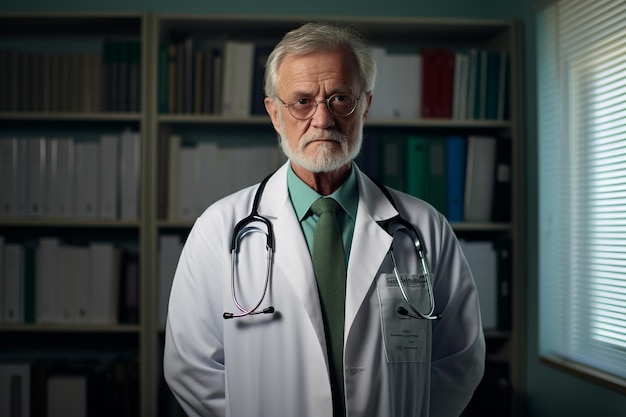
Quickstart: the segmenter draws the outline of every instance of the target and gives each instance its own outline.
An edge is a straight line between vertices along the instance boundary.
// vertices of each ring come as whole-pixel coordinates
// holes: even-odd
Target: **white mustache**
[[[335,130],[328,130],[321,132],[312,132],[307,134],[302,137],[300,142],[302,147],[307,145],[312,142],[320,140],[329,140],[337,142],[341,144],[345,143],[347,140],[347,136]]]

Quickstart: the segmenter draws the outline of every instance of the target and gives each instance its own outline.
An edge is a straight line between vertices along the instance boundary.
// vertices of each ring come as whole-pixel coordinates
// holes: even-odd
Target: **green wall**
[[[0,12],[42,12],[127,11],[146,11],[172,13],[259,14],[271,15],[358,16],[396,16],[512,19],[524,21],[525,67],[524,89],[525,95],[525,159],[527,247],[527,322],[526,405],[528,417],[586,416],[601,417],[626,416],[626,396],[570,376],[540,363],[537,350],[537,255],[536,249],[537,235],[536,226],[537,222],[536,199],[538,179],[536,169],[537,160],[535,103],[536,99],[534,15],[535,0],[389,0],[380,2],[323,0],[296,2],[292,0],[179,0],[171,1],[155,0],[150,2],[143,0],[63,0],[51,2],[47,0],[22,0],[18,2],[3,1],[0,5]]]
[[[138,0],[59,0],[55,1],[37,0],[23,0],[14,2],[4,1],[0,7],[0,11],[143,11],[189,13],[243,13],[250,14],[353,15],[390,16],[416,16],[512,18],[524,16],[531,1],[466,0],[395,0],[379,2],[322,0],[298,2],[291,0],[180,0],[172,1],[156,0],[152,1]]]

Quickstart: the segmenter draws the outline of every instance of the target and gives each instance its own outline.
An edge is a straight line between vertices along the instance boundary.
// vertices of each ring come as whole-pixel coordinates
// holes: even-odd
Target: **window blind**
[[[626,379],[626,0],[564,0],[554,1],[537,15],[539,174],[539,303],[540,351],[542,355],[559,356]]]

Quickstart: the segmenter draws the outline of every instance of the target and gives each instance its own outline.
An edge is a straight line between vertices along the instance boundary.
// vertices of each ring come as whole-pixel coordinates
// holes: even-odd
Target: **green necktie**
[[[319,216],[314,233],[312,258],[320,296],[329,357],[331,378],[331,387],[333,394],[333,416],[336,417],[345,415],[343,378],[343,351],[344,317],[346,282],[346,267],[343,243],[336,216],[336,211],[341,208],[333,198],[320,198],[311,205],[312,212]]]

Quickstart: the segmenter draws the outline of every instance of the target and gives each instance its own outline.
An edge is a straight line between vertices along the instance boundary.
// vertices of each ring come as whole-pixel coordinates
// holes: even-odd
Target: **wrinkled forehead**
[[[278,87],[281,91],[286,88],[291,90],[301,88],[307,89],[316,88],[333,90],[337,89],[344,92],[356,92],[360,84],[360,75],[356,58],[348,51],[341,49],[337,49],[329,51],[319,51],[303,54],[287,56],[280,64],[278,68]]]

